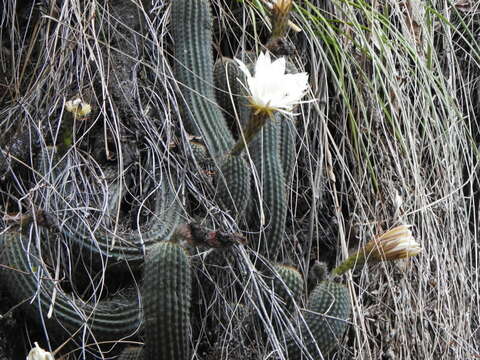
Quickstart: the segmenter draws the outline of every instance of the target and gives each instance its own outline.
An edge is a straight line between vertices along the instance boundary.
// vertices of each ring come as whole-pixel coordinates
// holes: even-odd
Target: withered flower
[[[380,235],[375,237],[353,255],[346,259],[343,263],[333,270],[333,274],[340,275],[353,268],[360,265],[382,261],[393,261],[418,255],[421,251],[420,245],[416,242],[408,225],[400,225]]]
[[[82,118],[86,117],[91,111],[92,110],[91,105],[86,102],[81,100],[80,98],[75,98],[77,99],[70,100],[65,103],[65,108],[68,112],[72,113],[75,117]]]

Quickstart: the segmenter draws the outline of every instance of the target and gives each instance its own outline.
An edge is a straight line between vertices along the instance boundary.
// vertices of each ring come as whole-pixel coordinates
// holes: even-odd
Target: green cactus
[[[291,315],[294,311],[294,300],[297,301],[299,300],[304,289],[304,283],[303,278],[297,269],[291,266],[277,264],[279,265],[275,265],[275,270],[279,276],[274,278],[273,283],[273,289],[278,298],[282,300],[285,304],[286,309]]]
[[[76,245],[84,250],[84,256],[95,268],[104,268],[106,258],[110,265],[117,263],[116,269],[130,271],[134,267],[143,263],[144,253],[143,246],[147,247],[156,241],[169,239],[177,227],[181,211],[181,207],[174,187],[165,175],[157,181],[161,183],[155,188],[155,208],[147,227],[141,231],[135,230],[120,231],[113,233],[102,228],[95,231],[91,231],[91,226],[79,216],[72,216],[64,221],[58,221],[57,226],[65,237],[73,241]],[[49,179],[50,182],[55,183],[62,170],[66,166],[64,162],[59,162],[58,153],[55,147],[47,147],[41,151],[36,161],[36,166],[40,175]],[[120,181],[116,180],[108,187],[108,212],[116,211],[122,200],[122,191],[125,191],[125,186],[120,187]],[[112,171],[108,168],[107,173]]]
[[[185,104],[184,115],[185,124],[192,133],[203,138],[213,158],[221,158],[233,145],[233,139],[221,111],[216,102],[214,91],[213,60],[211,48],[212,40],[212,23],[209,4],[208,0],[177,0],[172,2],[171,14],[172,18],[172,34],[175,46],[175,77],[179,84]]]
[[[240,69],[236,61],[230,58],[223,57],[215,63],[214,73],[217,101],[226,113],[229,120],[229,124],[233,134],[238,138],[240,133],[239,128],[243,128],[249,119],[250,115],[250,109],[248,106],[248,100],[245,96],[245,88],[238,79],[243,79],[244,75]]]
[[[257,203],[257,210],[252,212],[251,216],[254,220],[255,226],[259,228],[258,220],[261,206],[265,217],[265,230],[259,241],[254,241],[252,247],[270,260],[275,261],[283,241],[287,210],[287,203],[286,184],[290,181],[294,163],[295,148],[294,127],[290,120],[277,113],[274,121],[270,121],[262,128],[249,145],[250,154],[259,176],[261,183],[261,199]],[[223,59],[216,66],[216,82],[218,86],[217,97],[221,105],[229,111],[233,111],[234,104],[239,117],[240,124],[244,126],[248,121],[250,116],[250,110],[245,94],[245,90],[238,80],[244,77],[237,63],[232,60]],[[253,56],[249,52],[248,57],[251,63]]]
[[[85,338],[94,339],[99,342],[106,341],[116,341],[133,336],[141,326],[142,318],[141,309],[137,299],[125,300],[101,300],[95,303],[85,302],[79,299],[73,294],[67,294],[48,271],[41,258],[41,254],[36,248],[35,244],[30,241],[28,237],[16,232],[5,232],[0,237],[0,262],[5,266],[0,268],[0,278],[7,287],[13,300],[23,304],[27,315],[41,325],[46,326],[50,335],[54,334],[60,339],[65,339],[71,335],[75,334],[74,338],[80,345]],[[47,314],[52,304],[52,295],[55,289],[56,293],[52,318],[48,319]],[[24,300],[33,300],[31,304]]]
[[[145,331],[145,347],[126,347],[119,360],[172,360],[189,360],[191,356],[190,337],[191,281],[191,265],[186,251],[177,243],[162,240],[170,240],[177,225],[180,212],[175,192],[167,182],[160,181],[155,209],[156,215],[148,232],[128,232],[119,235],[116,244],[112,246],[112,235],[104,232],[91,232],[90,227],[79,219],[74,219],[62,228],[62,233],[95,256],[99,254],[108,259],[129,266],[145,262],[142,295]],[[213,60],[211,48],[211,16],[208,0],[173,0],[172,5],[172,31],[175,49],[175,75],[180,88],[183,101],[182,118],[186,128],[203,140],[216,168],[217,200],[236,217],[241,216],[247,205],[250,194],[250,170],[242,156],[230,154],[235,142],[224,116],[216,101],[214,91]],[[269,123],[258,133],[249,146],[251,157],[259,175],[261,196],[256,205],[266,216],[261,242],[253,243],[252,247],[269,260],[274,261],[278,258],[284,236],[287,211],[287,187],[290,183],[295,160],[295,125],[278,113],[275,121]],[[350,311],[348,291],[343,285],[322,281],[311,294],[299,335],[306,349],[298,346],[294,335],[286,340],[289,359],[300,359],[304,351],[317,355],[331,352],[344,332]],[[98,340],[130,335],[141,326],[141,311],[136,303],[118,306],[102,301],[94,308],[59,292],[54,313],[63,329],[71,333],[85,326]],[[28,255],[26,238],[5,236],[0,238],[0,248],[4,250],[5,264],[21,271],[11,275],[5,271],[0,271],[0,275],[10,288],[19,287],[17,299],[30,298],[37,292],[38,302],[31,314],[45,316],[55,284],[49,275],[45,281],[37,275],[42,258]],[[224,108],[228,113],[238,113],[241,127],[245,125],[250,112],[240,84],[237,79],[242,76],[235,61],[224,59],[219,66],[219,75],[215,82],[222,92],[218,99],[223,98]],[[303,278],[295,268],[284,265],[275,265],[276,276],[264,290],[281,301],[289,318],[295,314],[295,303],[300,297],[304,288]],[[221,322],[241,322],[250,317],[250,311],[236,304],[241,316],[234,317],[234,311],[226,312],[227,317]],[[193,142],[192,149],[195,159],[207,159],[205,148]],[[231,102],[230,92],[237,101],[236,105]],[[283,323],[274,325],[275,330],[281,329]],[[256,211],[253,217],[258,217],[260,211]],[[79,308],[83,316],[78,315]]]
[[[102,229],[92,232],[90,226],[84,220],[79,217],[73,217],[63,223],[60,229],[64,236],[74,241],[75,243],[89,252],[92,264],[99,266],[104,266],[104,259],[109,259],[110,263],[122,263],[124,268],[128,270],[131,266],[137,266],[143,263],[144,253],[143,246],[148,247],[161,240],[169,239],[177,227],[181,211],[180,202],[178,201],[176,193],[166,177],[163,177],[160,184],[155,192],[155,209],[150,221],[145,231],[132,230],[121,232],[115,234]],[[99,255],[102,255],[103,260]]]
[[[196,162],[199,169],[206,172],[210,171],[215,170],[215,165],[209,155],[205,145],[197,140],[189,140],[190,147],[192,152],[193,158]]]
[[[303,359],[302,354],[307,353],[314,358],[318,358],[320,355],[325,357],[338,346],[347,327],[347,321],[350,315],[351,309],[349,291],[344,285],[329,281],[324,281],[319,284],[310,295],[308,301],[307,310],[303,311],[303,315],[305,322],[302,321],[300,330],[301,344],[293,337],[287,338],[287,344],[288,358],[291,360]]]
[[[248,203],[248,193],[239,190],[247,189],[250,185],[250,175],[249,168],[241,157],[233,161],[230,157],[225,158],[234,144],[234,140],[219,106],[216,101],[214,89],[213,60],[211,49],[212,39],[212,23],[209,4],[208,0],[174,0],[172,4],[172,31],[175,47],[175,76],[181,89],[184,104],[183,111],[183,119],[186,127],[195,135],[201,136],[220,171],[217,177],[218,188],[217,193],[225,208],[231,212],[233,216],[240,216]],[[234,176],[226,176],[223,172],[229,174]]]
[[[279,124],[270,121],[257,135],[250,146],[250,152],[261,182],[261,194],[260,201],[257,205],[258,209],[256,214],[263,212],[265,216],[264,235],[259,237],[258,241],[253,242],[252,247],[259,253],[272,261],[276,260],[285,235],[285,228],[287,209],[286,186],[282,166],[278,155],[279,141]],[[259,215],[254,217],[259,220]]]
[[[217,177],[217,191],[216,196],[226,208],[232,211],[239,216],[243,214],[248,204],[248,200],[250,197],[250,183],[243,180],[250,176],[250,172],[243,159],[237,156],[227,156],[222,163],[220,167],[220,171]],[[242,202],[238,200],[242,198]]]
[[[189,360],[191,349],[189,335],[191,296],[191,271],[188,257],[184,249],[174,242],[161,242],[153,246],[146,258],[143,283],[143,304],[145,316],[145,326],[147,330],[145,336],[145,360]]]
[[[290,119],[281,114],[277,114],[276,119],[280,124],[280,135],[279,158],[282,165],[286,186],[289,187],[292,181],[294,167],[296,162],[295,155],[296,131],[294,122]]]
[[[144,351],[143,347],[135,346],[129,346],[124,349],[121,354],[118,358],[118,360],[144,360]]]

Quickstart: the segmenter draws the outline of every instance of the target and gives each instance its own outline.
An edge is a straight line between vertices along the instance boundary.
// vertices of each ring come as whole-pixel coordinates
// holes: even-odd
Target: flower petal
[[[263,76],[269,73],[271,64],[270,54],[268,53],[261,53],[259,56],[255,65],[255,76]]]

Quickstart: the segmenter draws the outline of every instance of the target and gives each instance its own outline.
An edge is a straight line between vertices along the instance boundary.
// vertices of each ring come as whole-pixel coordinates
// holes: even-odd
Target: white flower
[[[35,347],[31,349],[28,355],[26,360],[54,360],[54,358],[52,354],[51,353],[44,350],[39,346],[37,342],[35,342]]]
[[[91,105],[83,101],[79,98],[75,98],[77,99],[67,101],[65,104],[65,109],[69,112],[73,113],[75,117],[79,117],[81,118],[87,116],[91,111]]]
[[[251,106],[258,112],[272,113],[278,111],[289,114],[295,105],[300,103],[308,88],[308,73],[285,74],[286,66],[286,60],[282,57],[272,62],[269,53],[261,53],[255,65],[255,74],[252,76],[246,65],[238,59],[235,59],[243,72],[247,78],[247,82]]]

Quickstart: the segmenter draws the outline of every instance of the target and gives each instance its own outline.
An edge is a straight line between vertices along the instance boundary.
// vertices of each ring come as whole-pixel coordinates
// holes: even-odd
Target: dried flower
[[[415,256],[421,252],[421,248],[414,238],[411,232],[408,225],[401,225],[394,228],[375,238],[366,244],[362,250],[369,260],[371,259],[375,261],[390,260],[395,260]]]
[[[408,225],[400,225],[374,238],[358,251],[333,270],[333,274],[340,275],[357,266],[368,262],[391,261],[418,255],[421,251],[420,245],[416,242]]]
[[[91,111],[91,105],[83,101],[79,98],[76,98],[76,99],[68,101],[65,104],[65,109],[69,112],[73,113],[75,117],[82,118],[88,115]]]
[[[255,75],[252,76],[246,65],[241,61],[237,59],[236,60],[240,68],[247,78],[250,104],[256,114],[263,113],[269,116],[275,111],[290,114],[294,106],[300,103],[308,88],[308,74],[304,72],[295,74],[286,74],[286,59],[282,57],[272,62],[269,53],[261,53],[255,65]]]
[[[54,356],[49,352],[46,351],[39,346],[37,342],[35,342],[35,347],[31,349],[28,355],[26,360],[54,360]]]

